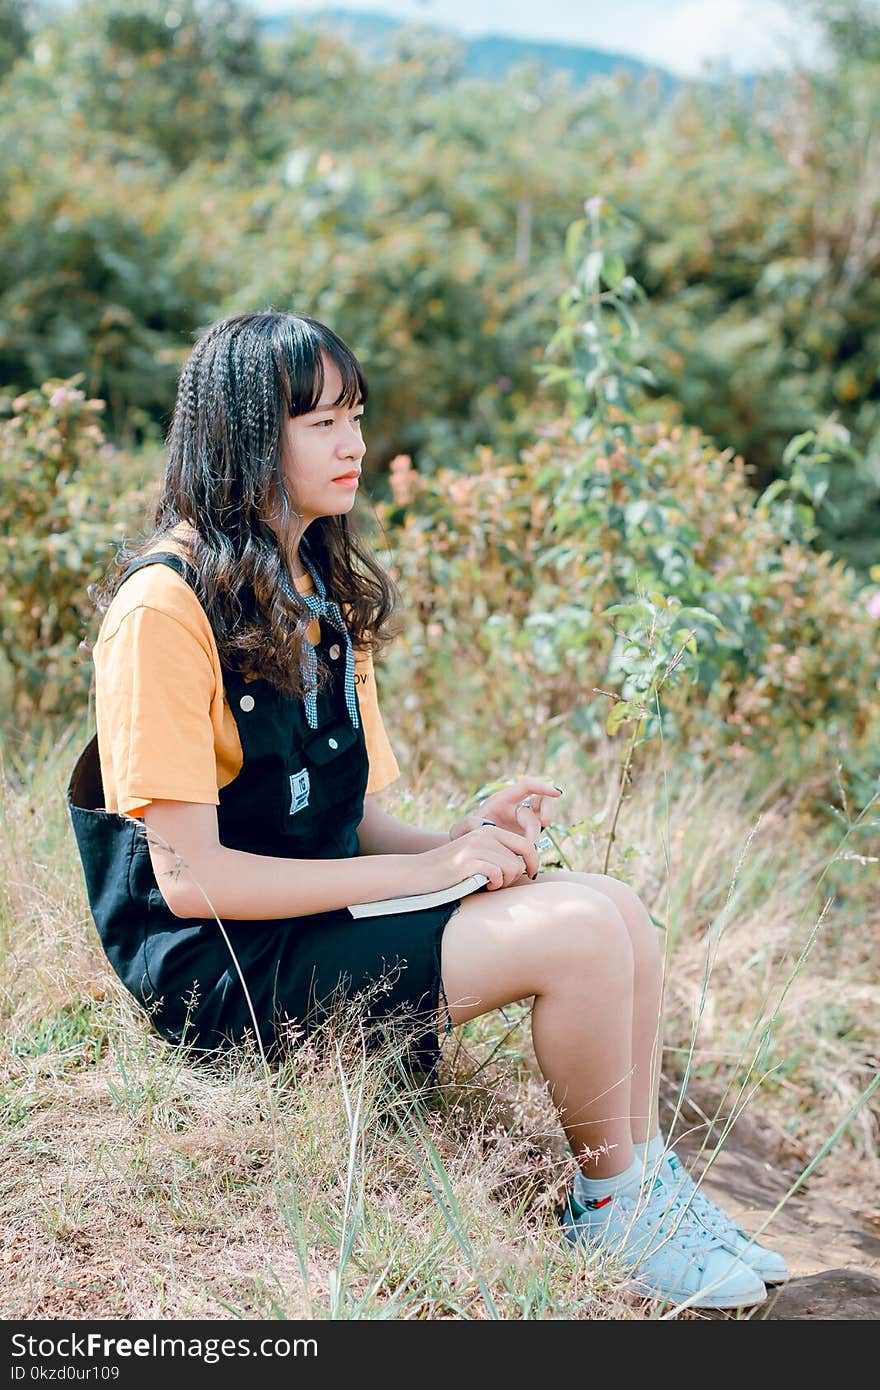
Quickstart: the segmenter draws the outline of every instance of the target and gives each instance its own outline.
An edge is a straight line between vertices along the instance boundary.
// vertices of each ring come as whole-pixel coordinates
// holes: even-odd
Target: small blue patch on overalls
[[[292,815],[308,806],[310,785],[308,768],[304,768],[300,771],[290,775],[291,803],[289,814]]]

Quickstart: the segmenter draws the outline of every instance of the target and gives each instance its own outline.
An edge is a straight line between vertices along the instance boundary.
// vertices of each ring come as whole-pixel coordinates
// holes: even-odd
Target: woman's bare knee
[[[441,973],[454,1024],[515,1000],[562,990],[631,989],[634,969],[633,952],[625,920],[610,899],[584,884],[543,882],[467,897],[445,928],[442,941]]]
[[[632,944],[636,967],[640,971],[662,967],[665,947],[664,934],[653,922],[647,908],[635,890],[621,880],[606,874],[569,871],[556,871],[552,878],[567,882],[579,882],[605,896],[616,906],[624,921]]]
[[[551,929],[543,933],[539,946],[544,962],[549,986],[558,986],[560,978],[572,984],[587,970],[593,978],[598,970],[605,978],[616,977],[631,979],[634,965],[632,946],[626,923],[616,904],[587,885],[571,884],[559,897]]]

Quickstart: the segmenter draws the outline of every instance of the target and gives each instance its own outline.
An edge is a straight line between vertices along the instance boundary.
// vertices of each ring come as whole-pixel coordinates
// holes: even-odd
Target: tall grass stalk
[[[344,1200],[337,1266],[331,1277],[331,1317],[337,1318],[340,1313],[344,1273],[350,1261],[354,1242],[363,1217],[363,1176],[358,1180],[358,1156],[363,1144],[362,1104],[365,1075],[365,1055],[362,1047],[357,1087],[353,1099],[344,1068],[338,1043],[335,1047],[338,1071],[344,1102],[349,1139]],[[357,1180],[357,1195],[353,1191]]]
[[[412,1122],[413,1111],[409,1111],[409,1123],[403,1121],[395,1111],[400,1133],[418,1165],[419,1170],[458,1248],[462,1253],[479,1289],[490,1318],[496,1320],[500,1318],[500,1314],[487,1283],[479,1267],[467,1229],[467,1222],[460,1208],[446,1170],[432,1137],[422,1126],[416,1127]]]

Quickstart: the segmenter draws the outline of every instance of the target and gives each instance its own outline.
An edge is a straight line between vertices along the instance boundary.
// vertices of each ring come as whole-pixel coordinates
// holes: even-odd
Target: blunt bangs
[[[359,402],[366,403],[368,394],[367,384],[357,360],[346,344],[326,326],[307,316],[298,315],[294,318],[285,316],[279,323],[279,349],[285,383],[286,404],[290,415],[297,416],[312,412],[320,402],[325,383],[322,354],[326,354],[336,365],[342,381],[342,393],[333,404],[353,406]]]

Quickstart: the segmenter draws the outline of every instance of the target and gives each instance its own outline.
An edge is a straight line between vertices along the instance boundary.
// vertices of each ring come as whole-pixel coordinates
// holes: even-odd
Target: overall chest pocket
[[[344,805],[359,788],[362,769],[361,736],[347,717],[328,723],[300,739],[292,755],[288,772],[289,786],[287,799],[282,815],[282,828],[286,834],[305,834],[315,818]]]

